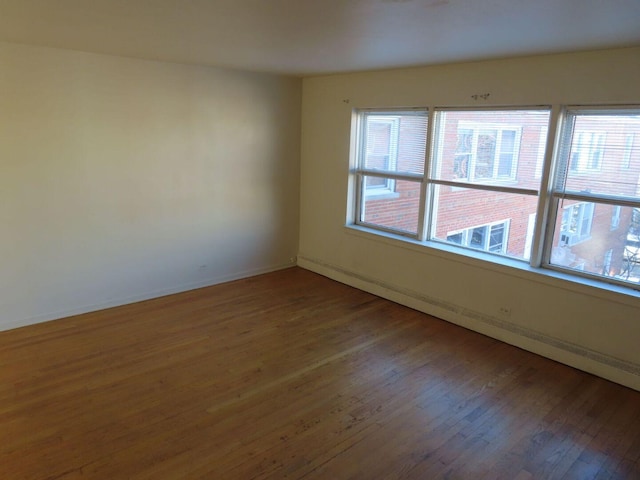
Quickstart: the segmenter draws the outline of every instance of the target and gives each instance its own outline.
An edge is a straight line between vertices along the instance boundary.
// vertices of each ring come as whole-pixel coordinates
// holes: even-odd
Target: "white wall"
[[[298,250],[299,156],[301,83],[298,79],[0,43],[0,330],[201,286],[288,266]]]
[[[300,250],[298,261],[301,266],[489,335],[640,390],[640,296],[628,296],[462,257],[454,254],[415,247],[346,228],[350,145],[350,126],[353,108],[414,106],[539,105],[619,103],[640,103],[640,48],[503,60],[399,70],[307,78],[303,82]],[[471,95],[490,93],[488,100],[472,100]],[[511,316],[500,315],[500,306],[511,307]]]

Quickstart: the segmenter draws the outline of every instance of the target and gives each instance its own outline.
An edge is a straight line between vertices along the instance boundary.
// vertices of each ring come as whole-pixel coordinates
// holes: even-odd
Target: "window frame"
[[[423,160],[423,174],[366,168],[366,157],[362,152],[366,151],[367,133],[366,125],[368,116],[379,115],[383,118],[395,116],[413,115],[426,118],[427,123],[427,138],[430,133],[429,123],[431,119],[428,109],[424,107],[414,107],[412,108],[380,108],[360,109],[354,111],[355,119],[355,130],[353,134],[356,140],[355,144],[357,148],[353,155],[353,165],[350,171],[355,178],[356,201],[355,205],[353,223],[360,226],[413,239],[419,239],[424,228],[425,201],[419,201],[418,226],[416,233],[371,223],[364,220],[365,206],[365,201],[374,199],[393,198],[394,194],[382,195],[366,195],[365,177],[376,177],[394,181],[394,187],[396,181],[420,182],[420,194],[422,199],[424,192],[424,183],[426,164],[428,160],[427,152],[430,139],[426,139],[426,148]]]
[[[599,284],[609,284],[621,286],[636,291],[640,291],[640,284],[635,284],[608,276],[600,275],[552,263],[554,228],[554,224],[558,211],[563,200],[572,200],[594,204],[594,209],[597,204],[625,207],[640,208],[640,198],[636,200],[624,196],[569,190],[564,187],[564,183],[570,170],[570,146],[575,124],[575,118],[579,115],[604,115],[629,114],[640,115],[640,105],[609,105],[589,106],[573,105],[561,107],[557,125],[558,131],[554,149],[550,158],[548,168],[553,170],[548,177],[548,188],[545,196],[549,205],[545,211],[547,218],[542,246],[542,260],[538,266],[542,269],[560,272],[570,275],[574,281],[594,280]],[[593,173],[573,170],[573,174]]]
[[[600,204],[640,208],[640,201],[619,196],[565,190],[561,194],[557,189],[558,178],[563,167],[569,169],[571,159],[563,141],[567,135],[573,133],[572,115],[595,113],[604,115],[627,114],[640,115],[640,105],[581,106],[543,105],[528,106],[522,105],[496,107],[460,107],[370,108],[353,110],[354,126],[352,140],[352,158],[356,159],[349,172],[355,183],[350,198],[354,203],[355,209],[348,208],[347,226],[364,227],[366,232],[389,234],[394,238],[411,240],[414,244],[442,250],[512,267],[519,265],[532,272],[573,281],[578,283],[603,287],[607,285],[623,288],[622,292],[633,291],[638,294],[640,285],[611,277],[606,277],[554,264],[550,261],[556,218],[563,200],[592,203],[591,226],[595,207]],[[454,180],[437,179],[433,172],[441,166],[436,165],[437,150],[439,146],[437,137],[438,125],[437,112],[451,111],[497,111],[504,110],[527,111],[549,110],[548,123],[542,128],[540,135],[546,134],[546,142],[541,138],[538,145],[538,154],[532,180],[539,181],[539,189],[521,188],[498,180],[472,184],[468,179]],[[533,237],[530,242],[530,255],[520,258],[457,245],[435,238],[431,231],[434,224],[436,190],[443,185],[455,189],[473,189],[538,196],[533,225]],[[361,168],[358,151],[362,141],[362,115],[369,113],[394,115],[398,114],[417,113],[427,116],[426,150],[424,160],[424,174],[373,171]],[[362,180],[366,174],[394,179],[420,182],[420,207],[417,233],[413,234],[360,221],[360,205],[363,201]],[[605,161],[606,139],[599,160],[598,169],[590,169],[589,174],[601,169]],[[518,158],[511,167],[517,171]],[[521,132],[517,137],[518,146],[522,140]]]

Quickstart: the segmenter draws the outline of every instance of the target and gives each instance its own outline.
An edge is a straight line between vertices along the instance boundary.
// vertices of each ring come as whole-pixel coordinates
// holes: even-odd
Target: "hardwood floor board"
[[[320,386],[315,386],[318,387]],[[351,386],[353,386],[352,384]],[[366,364],[365,363],[365,365],[366,365]],[[328,378],[329,378],[329,377],[328,376]],[[237,403],[237,402],[236,401],[236,403]]]
[[[343,455],[344,465],[334,460],[336,470],[344,470],[352,463],[354,458],[368,458],[372,451],[376,456],[381,453],[390,454],[390,449],[396,446],[409,452],[417,451],[415,434],[417,433],[427,432],[427,440],[436,441],[441,438],[449,438],[451,427],[445,423],[451,419],[448,414],[452,405],[446,400],[437,403],[439,396],[444,397],[449,389],[444,387],[440,395],[436,394],[431,390],[423,393],[433,401],[429,413],[437,413],[431,417],[425,416],[422,412],[415,416],[415,406],[408,403],[400,407],[391,418],[382,419],[384,429],[379,430],[379,439],[369,438],[365,444],[360,445],[362,452],[355,448]],[[409,410],[412,415],[405,415],[402,421],[398,420],[398,415]],[[382,472],[376,469],[375,478],[382,478]],[[390,462],[394,469],[399,466],[400,462]],[[325,473],[327,479],[335,472]],[[385,425],[385,421],[389,424],[396,428],[390,428]],[[466,411],[460,410],[460,417],[464,415]],[[441,412],[433,410],[441,406]],[[409,463],[413,465],[416,461],[410,459]],[[441,428],[444,434],[438,434]],[[361,472],[366,479],[366,472]],[[392,443],[388,442],[389,438],[393,439]],[[404,439],[408,434],[409,438]],[[421,400],[418,396],[417,401]],[[322,478],[321,474],[318,478]],[[395,478],[403,478],[399,476]]]
[[[588,447],[595,448],[606,458],[600,463],[600,469],[595,477],[597,480],[618,478],[615,472],[624,455],[630,446],[630,441],[633,437],[633,431],[634,425],[640,424],[639,412],[635,411],[634,407],[637,400],[631,395],[627,395],[631,392],[624,390],[620,392],[623,399],[622,403],[613,416],[604,426],[599,435],[594,438],[594,444]]]
[[[640,478],[640,394],[297,268],[221,285],[0,333],[0,479],[213,479],[272,480],[276,479],[551,478],[586,476],[601,478]]]
[[[478,467],[484,454],[493,446],[498,451],[504,447],[500,440],[502,436],[512,441],[518,438],[523,426],[528,422],[531,405],[523,405],[515,409],[505,400],[493,400],[483,415],[471,422],[464,417],[454,427],[456,434],[448,439],[446,443],[441,444],[426,460],[419,463],[408,473],[407,478],[427,478],[447,475],[449,471],[464,471],[464,467],[470,462],[474,464],[474,474],[480,476],[483,472]],[[514,383],[520,379],[529,377],[530,372],[526,371],[513,379]],[[529,395],[533,394],[528,390]]]
[[[358,424],[367,420],[375,419],[375,417],[367,418],[371,415],[379,414],[384,415],[389,406],[382,400],[378,403],[376,403],[378,399],[374,398],[373,404],[365,405],[363,399],[367,398],[367,403],[371,403],[371,397],[370,393],[365,395],[359,395],[359,399],[355,409],[351,409],[348,414],[355,423],[347,425],[347,428]],[[380,383],[376,382],[377,387],[372,388],[383,391],[387,391],[388,384],[384,384],[384,389],[379,389]],[[337,432],[345,430],[346,427],[338,425],[337,428]],[[296,432],[294,439],[300,439],[300,432]],[[322,417],[319,417],[315,422],[311,422],[312,424],[317,423],[319,424]],[[394,376],[394,383],[399,383],[395,381],[401,376]],[[314,463],[310,462],[310,468],[315,468]],[[350,385],[350,390],[353,391],[353,385]],[[396,407],[401,407],[401,404]],[[398,409],[395,407],[394,411]]]

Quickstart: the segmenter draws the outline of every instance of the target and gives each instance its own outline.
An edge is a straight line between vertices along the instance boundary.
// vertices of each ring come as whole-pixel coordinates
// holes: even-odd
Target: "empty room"
[[[640,1],[587,2],[580,0],[331,0],[0,0],[0,480],[239,479],[640,479]]]

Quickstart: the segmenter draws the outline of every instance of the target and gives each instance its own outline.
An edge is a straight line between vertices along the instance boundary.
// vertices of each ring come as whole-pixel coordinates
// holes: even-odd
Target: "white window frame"
[[[640,116],[640,105],[588,107],[556,105],[552,107],[525,106],[476,108],[436,107],[409,109],[371,109],[354,111],[355,125],[362,125],[362,117],[368,113],[398,115],[414,112],[423,115],[428,112],[424,175],[401,172],[392,172],[363,169],[358,150],[362,148],[362,126],[353,129],[356,134],[352,149],[354,161],[351,173],[353,177],[354,208],[348,207],[350,224],[362,226],[370,233],[382,232],[400,240],[409,236],[418,249],[420,245],[461,254],[468,250],[467,256],[514,267],[519,263],[528,263],[527,271],[542,273],[553,271],[563,274],[562,278],[590,285],[612,285],[640,291],[637,280],[626,280],[621,277],[609,277],[590,271],[583,271],[587,257],[583,258],[570,251],[570,247],[588,238],[594,219],[595,210],[598,206],[629,207],[640,212],[640,192],[624,194],[599,194],[586,190],[574,191],[564,187],[567,176],[582,173],[581,166],[592,166],[591,173],[603,167],[605,160],[604,149],[608,147],[595,137],[600,153],[595,163],[574,162],[576,170],[571,170],[571,148],[577,116],[582,115],[613,115]],[[545,110],[550,111],[548,125],[540,131],[547,131],[546,143],[540,140],[539,147],[545,145],[542,166],[537,160],[531,174],[540,177],[540,188],[523,188],[499,182],[470,183],[468,179],[445,180],[439,173],[444,164],[442,160],[443,142],[437,113],[447,111],[490,111],[509,110],[539,112]],[[462,247],[435,237],[439,198],[437,193],[439,188],[449,188],[453,191],[471,189],[536,196],[538,204],[534,218],[527,227],[526,247],[530,247],[530,252],[525,252],[524,258],[514,258],[507,255],[485,255],[484,251]],[[410,235],[378,225],[369,225],[361,221],[360,207],[365,197],[362,179],[368,175],[421,183],[418,233]],[[556,220],[564,207],[584,209],[578,215],[581,226],[577,232],[553,232],[561,225]],[[627,168],[626,157],[631,155],[631,134],[626,134],[626,145],[620,168]],[[570,254],[563,263],[552,263],[551,258],[563,252]],[[557,242],[561,233],[572,233],[563,246]],[[616,207],[611,220],[611,226],[620,225]],[[591,204],[592,207],[572,207],[568,202]],[[512,166],[517,169],[518,159]],[[457,233],[451,230],[447,235]]]
[[[425,207],[424,202],[420,202],[417,233],[410,232],[365,221],[366,201],[396,197],[395,187],[397,181],[408,181],[420,183],[421,198],[424,197],[424,174],[420,174],[396,171],[397,161],[397,148],[399,137],[400,117],[414,115],[423,117],[429,121],[428,110],[424,108],[392,109],[361,109],[354,116],[356,123],[355,133],[357,149],[354,153],[355,157],[354,167],[351,171],[355,178],[356,203],[353,210],[354,216],[353,223],[368,228],[409,238],[418,239],[424,227],[424,215]],[[366,167],[367,121],[372,117],[375,121],[388,119],[395,120],[397,128],[395,134],[394,149],[395,157],[392,165],[394,170],[372,169]],[[386,185],[393,187],[385,189],[378,187],[371,188],[366,186],[366,177],[375,177],[388,180]]]
[[[593,193],[588,190],[574,190],[564,187],[568,171],[570,175],[582,174],[586,170],[572,169],[572,160],[571,149],[575,135],[586,130],[575,130],[576,120],[581,115],[591,116],[596,115],[610,116],[615,115],[640,115],[640,106],[631,106],[595,107],[573,106],[566,107],[562,110],[560,131],[557,136],[557,145],[553,158],[549,160],[547,168],[551,169],[549,177],[549,192],[545,195],[548,205],[548,222],[546,226],[543,243],[544,248],[540,267],[563,272],[574,276],[595,279],[603,282],[625,286],[640,291],[640,285],[626,281],[621,278],[609,277],[600,274],[580,271],[571,266],[553,261],[559,250],[569,248],[561,243],[557,246],[553,246],[554,232],[553,224],[559,211],[562,207],[562,202],[568,200],[594,204],[594,210],[596,205],[626,206],[640,209],[640,198],[636,196]],[[601,167],[604,160],[604,145],[599,165]],[[623,161],[620,168],[625,169]],[[554,169],[550,168],[552,160]]]

